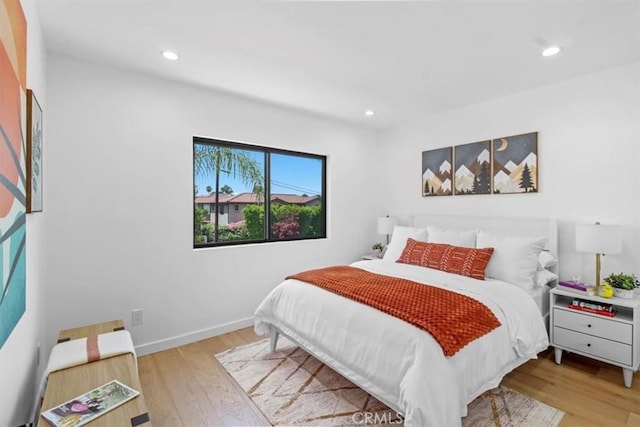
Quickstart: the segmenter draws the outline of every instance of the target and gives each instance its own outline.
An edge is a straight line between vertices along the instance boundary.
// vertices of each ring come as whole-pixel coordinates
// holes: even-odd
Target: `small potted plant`
[[[629,299],[634,297],[634,292],[635,288],[640,287],[640,282],[633,273],[630,275],[622,273],[617,274],[611,274],[604,278],[604,282],[610,284],[614,289],[614,296]]]
[[[372,254],[374,257],[381,258],[382,254],[383,247],[382,243],[375,243],[372,247],[373,251]]]

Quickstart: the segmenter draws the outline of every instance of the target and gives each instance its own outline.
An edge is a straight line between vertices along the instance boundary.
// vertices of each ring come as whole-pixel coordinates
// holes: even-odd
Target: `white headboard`
[[[419,215],[413,217],[412,223],[414,227],[424,228],[429,225],[441,228],[456,230],[482,230],[491,233],[505,236],[526,237],[547,237],[548,241],[545,249],[555,256],[558,257],[558,246],[557,223],[556,219],[540,218],[491,217],[461,216],[463,215]]]

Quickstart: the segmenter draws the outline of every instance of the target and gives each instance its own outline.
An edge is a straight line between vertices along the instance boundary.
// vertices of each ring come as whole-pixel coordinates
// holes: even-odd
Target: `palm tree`
[[[264,202],[264,188],[261,183],[259,184],[255,184],[252,189],[252,193],[256,194],[256,201],[258,204]]]
[[[216,208],[215,223],[215,241],[218,242],[219,226],[219,220],[218,216],[219,208],[219,181],[220,173],[232,174],[234,177],[239,176],[244,184],[250,185],[254,188],[258,187],[263,189],[263,172],[257,161],[251,157],[243,150],[218,145],[198,144],[194,144],[194,172],[196,176],[203,177],[207,177],[211,174],[215,174],[215,204]]]

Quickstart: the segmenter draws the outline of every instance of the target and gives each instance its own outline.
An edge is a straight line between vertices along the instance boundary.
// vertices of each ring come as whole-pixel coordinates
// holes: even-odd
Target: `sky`
[[[322,187],[322,162],[318,159],[301,157],[283,154],[271,153],[271,193],[320,195]],[[235,194],[252,191],[252,184],[244,184],[239,176],[235,177],[231,174],[220,173],[220,186],[229,185]],[[198,195],[206,195],[206,186],[211,186],[215,192],[215,177],[212,173],[209,178],[196,177],[195,183],[198,188]],[[246,154],[254,158],[259,165],[264,169],[264,154],[253,151],[246,151]]]

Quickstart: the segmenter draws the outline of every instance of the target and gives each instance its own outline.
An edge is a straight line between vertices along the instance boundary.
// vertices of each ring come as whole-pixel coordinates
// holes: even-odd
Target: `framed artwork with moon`
[[[493,194],[527,193],[533,193],[538,192],[538,161],[537,132],[530,133],[494,139],[492,140],[493,162],[492,184]]]

